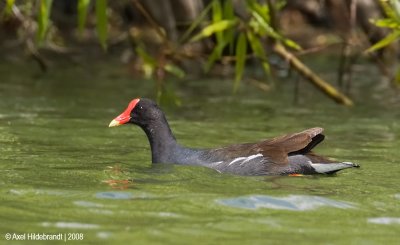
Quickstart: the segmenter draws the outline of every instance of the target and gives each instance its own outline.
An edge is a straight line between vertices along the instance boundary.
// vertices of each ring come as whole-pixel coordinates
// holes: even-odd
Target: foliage
[[[317,80],[324,86],[316,86],[328,95],[333,93],[326,92],[327,84],[311,71],[286,48],[301,50],[300,46],[293,41],[280,34],[275,19],[276,13],[284,4],[285,0],[246,0],[242,1],[226,0],[210,0],[208,4],[187,29],[180,38],[178,42],[169,40],[167,33],[144,6],[140,0],[132,0],[128,1],[144,18],[147,23],[146,31],[155,30],[160,41],[156,47],[151,43],[135,35],[134,27],[130,27],[125,33],[132,45],[132,51],[136,54],[135,58],[146,78],[154,80],[156,85],[157,98],[160,102],[164,100],[179,102],[173,90],[168,88],[164,81],[168,74],[182,79],[187,75],[181,66],[183,59],[203,59],[204,53],[192,55],[186,53],[187,48],[195,42],[201,42],[206,38],[209,45],[211,39],[213,44],[211,53],[207,54],[204,69],[207,74],[215,66],[216,62],[234,61],[235,72],[233,86],[233,92],[237,91],[245,72],[246,63],[251,60],[257,60],[267,77],[270,73],[269,54],[273,52],[287,61],[305,78],[311,80]],[[23,23],[30,23],[30,25],[20,25],[23,30],[18,33],[28,33],[23,35],[27,48],[45,71],[46,64],[40,56],[37,48],[47,44],[51,38],[52,30],[58,29],[51,21],[51,12],[53,0],[26,1],[22,3],[11,0],[4,0],[6,4],[2,16],[15,16]],[[96,21],[97,38],[102,48],[107,50],[110,25],[109,21],[113,11],[111,6],[118,1],[96,0],[78,0],[76,5],[77,13],[77,29],[81,36],[86,28],[88,19]],[[37,36],[36,40],[32,40],[31,36]],[[344,101],[333,97],[340,103]],[[89,14],[95,18],[88,18]],[[335,94],[341,94],[334,90]],[[24,11],[20,11],[23,7]]]
[[[96,26],[98,37],[99,40],[104,50],[105,49],[107,48],[107,0],[97,0],[95,1],[96,5],[95,7],[96,13]],[[85,0],[78,0],[81,1],[87,1]],[[82,14],[78,14],[79,17]]]
[[[50,15],[52,3],[54,1],[50,0],[41,0],[40,3],[40,9],[38,17],[38,33],[37,31],[38,41],[40,42],[44,40],[45,36],[49,26],[50,19]]]
[[[372,22],[377,26],[382,28],[386,28],[390,30],[389,34],[384,38],[379,41],[371,46],[371,47],[367,49],[367,52],[372,52],[385,47],[397,41],[400,37],[400,4],[399,0],[380,0],[380,3],[383,10],[385,12],[386,18],[375,20]],[[398,67],[393,78],[396,84],[400,84],[400,67]]]
[[[375,20],[372,22],[377,26],[382,28],[386,28],[390,29],[390,33],[384,38],[370,47],[367,52],[375,51],[384,47],[398,40],[400,36],[400,4],[398,0],[380,0],[380,3],[385,13],[386,17],[387,18]]]
[[[282,42],[289,47],[299,50],[301,47],[291,40],[286,38],[280,34],[273,25],[271,14],[276,8],[271,4],[266,4],[256,0],[246,0],[244,4],[245,8],[244,16],[234,15],[234,1],[224,1],[214,0],[210,3],[212,14],[211,22],[207,25],[196,35],[191,40],[192,42],[215,35],[216,44],[212,52],[209,56],[205,69],[207,73],[217,60],[222,59],[225,48],[229,46],[229,53],[235,56],[235,74],[234,91],[237,91],[244,72],[244,68],[248,57],[248,46],[250,46],[252,54],[260,61],[263,69],[268,76],[270,72],[266,48],[266,44],[267,40]],[[204,11],[208,11],[207,7]],[[197,21],[194,25],[198,25]]]

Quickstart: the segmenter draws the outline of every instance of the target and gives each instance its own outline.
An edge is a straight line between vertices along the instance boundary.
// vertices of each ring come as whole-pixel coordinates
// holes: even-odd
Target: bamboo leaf
[[[235,93],[239,87],[243,74],[246,60],[247,48],[247,41],[245,33],[240,33],[238,39],[236,49],[236,55],[235,74],[235,80],[233,90]]]
[[[258,38],[250,31],[247,32],[248,41],[254,53],[261,61],[262,66],[264,71],[267,75],[270,75],[270,67],[268,61],[268,57],[267,59],[266,53],[263,46]]]
[[[385,19],[381,19],[374,21],[373,20],[374,25],[379,26],[377,27],[389,28],[394,29],[399,28],[400,24],[400,23],[392,19],[387,18]]]
[[[223,15],[225,19],[233,19],[234,17],[234,13],[233,2],[231,1],[224,1],[223,10]]]
[[[222,16],[222,8],[221,4],[219,0],[213,0],[212,3],[212,22],[215,23],[216,23],[221,21],[223,17]],[[217,43],[219,43],[223,41],[224,37],[223,32],[221,31],[215,33],[217,41]]]
[[[155,67],[157,63],[155,59],[148,54],[141,45],[138,45],[135,50],[136,52],[140,57],[143,61],[145,63],[151,64],[151,65]]]
[[[181,68],[173,64],[169,63],[165,65],[164,68],[166,71],[174,75],[179,78],[184,78],[186,74]]]
[[[257,13],[255,12],[253,12],[251,13],[254,18],[258,23],[260,27],[264,30],[266,34],[274,39],[278,40],[282,40],[282,36],[272,28],[266,20],[261,16]]]
[[[78,3],[78,28],[80,35],[82,35],[86,22],[88,10],[90,2],[90,0],[79,0]]]
[[[147,79],[150,79],[153,75],[155,71],[157,64],[156,60],[149,55],[144,49],[141,45],[138,45],[135,50],[139,57],[142,59],[143,63],[142,68],[144,73],[144,77]]]
[[[196,41],[197,41],[203,38],[208,37],[217,32],[220,32],[225,30],[233,26],[237,23],[237,20],[221,20],[221,21],[214,23],[211,24],[202,29],[202,31],[191,39],[191,42]]]
[[[225,47],[228,43],[229,42],[219,42],[221,43],[217,43],[213,50],[211,54],[209,55],[208,60],[205,66],[205,72],[208,73],[213,65],[214,65],[215,61],[216,61],[221,58],[222,52]]]
[[[183,43],[198,26],[200,26],[200,24],[207,16],[209,11],[210,11],[212,4],[211,6],[211,2],[207,7],[203,9],[199,16],[194,20],[190,26],[182,36],[179,41],[179,43]]]
[[[366,52],[370,52],[375,51],[384,47],[388,45],[396,40],[400,37],[400,31],[395,31],[389,34],[384,38],[366,50]]]
[[[7,17],[11,15],[13,6],[14,6],[15,0],[7,0],[6,2],[6,6],[4,10],[4,16]]]
[[[390,3],[393,9],[394,14],[395,14],[397,22],[398,21],[400,21],[400,4],[398,0],[390,0]]]
[[[231,1],[225,1],[223,7],[223,13],[224,19],[233,20],[236,18],[234,12],[233,2]],[[229,53],[232,55],[235,47],[234,44],[235,44],[234,40],[235,36],[235,29],[232,28],[227,30],[224,33],[224,39],[229,45]]]
[[[290,39],[286,38],[283,38],[283,43],[288,47],[292,48],[296,50],[302,50],[301,46],[294,41]]]
[[[400,21],[400,17],[399,13],[396,12],[396,7],[392,4],[398,0],[391,0],[390,3],[388,1],[384,0],[380,0],[379,2],[381,7],[385,13],[387,17],[394,20],[398,22]]]
[[[256,55],[258,57],[262,59],[266,59],[266,57],[264,49],[258,38],[250,31],[247,32],[248,41],[253,51]]]
[[[108,49],[107,48],[107,38],[108,34],[107,29],[108,25],[107,20],[107,0],[96,0],[96,7],[95,5],[96,11],[96,25],[97,33],[100,43],[104,50]]]
[[[49,21],[51,8],[52,4],[52,0],[41,0],[40,3],[40,8],[38,18],[38,40],[40,44],[44,39],[46,35],[49,25]]]
[[[270,18],[269,7],[267,6],[269,5],[257,3],[259,2],[252,0],[251,1],[247,1],[247,7],[248,7],[250,12],[253,13],[257,13],[260,17],[264,18],[263,19],[266,23],[270,23]]]

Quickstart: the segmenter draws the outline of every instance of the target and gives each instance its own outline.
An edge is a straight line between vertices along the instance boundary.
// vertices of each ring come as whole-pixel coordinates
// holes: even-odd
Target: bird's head
[[[122,125],[128,123],[132,123],[141,126],[143,126],[159,119],[162,113],[161,111],[155,102],[149,99],[143,98],[137,98],[132,100],[124,111],[110,122],[109,127],[113,127]]]

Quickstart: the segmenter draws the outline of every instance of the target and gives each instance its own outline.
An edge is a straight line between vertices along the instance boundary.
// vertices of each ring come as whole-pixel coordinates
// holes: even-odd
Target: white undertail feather
[[[317,173],[325,173],[334,172],[342,169],[354,167],[356,167],[359,165],[349,162],[330,163],[311,163],[310,161],[310,164],[314,169]]]

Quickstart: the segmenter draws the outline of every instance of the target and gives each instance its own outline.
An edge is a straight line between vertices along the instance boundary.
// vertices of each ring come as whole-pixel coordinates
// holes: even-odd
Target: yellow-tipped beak
[[[114,120],[111,121],[109,125],[109,127],[121,126],[120,125],[122,124],[120,122],[114,119]]]

